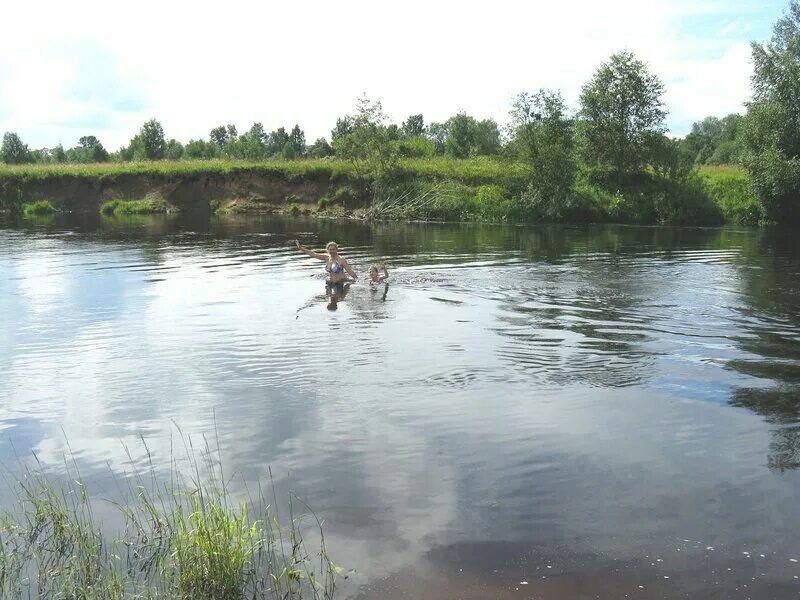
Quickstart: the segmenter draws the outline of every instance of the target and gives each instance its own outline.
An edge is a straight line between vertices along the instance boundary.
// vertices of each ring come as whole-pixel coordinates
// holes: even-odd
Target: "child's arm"
[[[388,279],[389,276],[385,260],[384,260],[380,262],[380,267],[383,271],[383,275],[379,277],[379,281],[383,281],[387,279]]]

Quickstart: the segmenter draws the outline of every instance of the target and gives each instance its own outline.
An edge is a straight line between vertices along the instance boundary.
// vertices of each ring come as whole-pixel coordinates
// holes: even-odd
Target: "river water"
[[[168,467],[174,433],[215,436],[226,465],[245,480],[264,479],[270,466],[278,486],[290,487],[323,518],[331,556],[356,573],[339,588],[342,598],[797,598],[800,593],[800,306],[800,242],[792,233],[738,229],[372,224],[264,217],[233,217],[197,222],[175,217],[100,220],[97,216],[64,215],[50,221],[0,221],[0,461],[35,454],[44,467],[58,474],[67,452],[100,490],[143,456],[137,449],[143,437],[156,464]],[[335,312],[328,309],[322,264],[295,251],[294,238],[313,248],[335,239],[361,276],[379,256],[388,260],[390,285],[353,284]]]

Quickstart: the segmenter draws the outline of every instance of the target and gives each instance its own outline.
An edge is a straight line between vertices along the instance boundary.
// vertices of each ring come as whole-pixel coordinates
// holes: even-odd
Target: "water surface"
[[[156,463],[166,471],[177,426],[185,435],[217,435],[226,464],[247,480],[264,479],[270,465],[281,487],[291,487],[325,519],[331,554],[340,563],[358,570],[341,593],[363,598],[599,598],[639,597],[796,598],[800,592],[800,475],[800,247],[794,235],[758,230],[381,224],[232,217],[205,223],[166,217],[117,220],[68,215],[41,222],[0,220],[0,460],[35,454],[45,467],[58,474],[67,451],[99,490],[112,489],[110,473],[124,473],[131,463],[122,446],[132,447],[133,462],[146,460],[138,439],[145,438]],[[363,277],[370,263],[385,256],[391,273],[389,287],[355,283],[335,312],[328,310],[322,264],[293,250],[294,238],[313,248],[335,239]]]

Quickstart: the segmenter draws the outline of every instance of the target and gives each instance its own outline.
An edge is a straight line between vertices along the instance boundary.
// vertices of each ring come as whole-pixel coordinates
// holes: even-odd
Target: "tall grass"
[[[39,200],[35,202],[23,204],[22,208],[24,216],[32,217],[47,216],[52,214],[55,212],[55,208],[51,202],[47,200]]]
[[[100,206],[100,213],[106,215],[122,215],[153,214],[166,213],[168,208],[166,203],[157,201],[147,200],[123,200],[118,199],[105,202]]]
[[[221,600],[266,599],[280,600],[327,599],[334,597],[337,573],[342,572],[328,558],[321,522],[310,512],[298,518],[293,511],[297,498],[290,495],[288,503],[289,520],[284,527],[276,516],[277,497],[261,489],[238,500],[230,493],[219,458],[205,441],[198,458],[189,437],[182,469],[174,458],[167,482],[159,478],[151,459],[147,471],[129,473],[120,499],[109,500],[119,523],[110,527],[102,522],[95,511],[97,501],[83,483],[76,464],[68,465],[67,477],[59,481],[47,476],[41,466],[26,468],[9,482],[17,500],[0,514],[0,597],[82,598],[87,599],[159,598],[174,599],[211,598]],[[305,545],[303,533],[313,529],[320,546],[312,553]]]
[[[699,169],[699,173],[705,182],[708,193],[712,200],[718,204],[727,222],[745,225],[757,225],[763,218],[762,206],[751,186],[748,174],[741,168],[729,165],[720,166],[706,166]]]

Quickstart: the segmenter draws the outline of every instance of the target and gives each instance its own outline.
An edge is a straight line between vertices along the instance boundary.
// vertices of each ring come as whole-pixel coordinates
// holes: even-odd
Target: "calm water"
[[[270,465],[281,487],[292,487],[325,521],[332,556],[357,571],[341,594],[367,598],[662,598],[797,598],[800,592],[800,368],[800,245],[794,235],[746,230],[627,228],[527,228],[486,226],[367,224],[258,218],[199,223],[166,218],[100,222],[92,215],[36,224],[0,222],[0,460],[36,455],[48,470],[59,473],[68,444],[83,473],[103,494],[112,476],[130,469],[122,444],[132,446],[134,461],[144,461],[138,437],[144,436],[157,464],[167,469],[175,433],[218,435],[225,463],[247,480],[263,479]],[[334,238],[362,276],[377,257],[387,257],[391,276],[389,287],[354,284],[336,312],[327,311],[322,265],[289,246],[294,237],[317,249]]]

